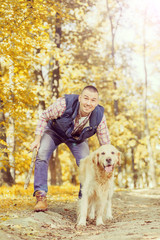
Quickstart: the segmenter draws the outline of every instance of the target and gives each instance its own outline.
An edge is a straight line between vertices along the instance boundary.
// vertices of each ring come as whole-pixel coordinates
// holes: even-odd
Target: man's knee
[[[51,156],[53,151],[50,150],[50,151],[47,149],[43,148],[43,145],[41,145],[39,149],[37,154],[36,161],[48,161],[49,160]]]

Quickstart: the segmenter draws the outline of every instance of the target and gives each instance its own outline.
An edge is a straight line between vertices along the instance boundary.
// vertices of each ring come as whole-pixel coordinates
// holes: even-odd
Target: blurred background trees
[[[23,182],[28,172],[31,160],[30,145],[34,138],[34,133],[38,118],[42,111],[54,102],[56,98],[69,93],[79,94],[85,85],[92,84],[98,88],[100,96],[100,102],[104,107],[112,144],[122,152],[122,164],[116,173],[116,186],[130,188],[154,187],[160,183],[160,139],[159,135],[160,129],[160,98],[159,94],[160,86],[160,60],[159,55],[160,33],[159,29],[160,17],[158,10],[158,1],[154,0],[143,1],[115,0],[76,0],[72,1],[32,0],[1,0],[0,35],[0,157],[0,185],[5,183],[11,185],[19,181]],[[78,170],[72,155],[63,143],[54,154],[50,162],[50,183],[57,185],[68,182],[78,184]],[[98,139],[94,135],[89,141],[91,152],[99,146]]]

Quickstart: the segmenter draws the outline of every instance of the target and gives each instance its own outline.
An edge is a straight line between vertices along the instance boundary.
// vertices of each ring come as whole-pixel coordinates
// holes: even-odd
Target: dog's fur
[[[79,201],[78,220],[77,224],[85,226],[87,217],[88,215],[90,219],[94,219],[96,215],[96,225],[104,225],[103,219],[112,219],[112,214],[111,203],[113,192],[114,170],[115,166],[121,162],[121,153],[113,146],[109,144],[105,144],[107,145],[103,145],[98,149],[85,158],[80,160],[79,175],[80,181],[82,185],[82,197]]]

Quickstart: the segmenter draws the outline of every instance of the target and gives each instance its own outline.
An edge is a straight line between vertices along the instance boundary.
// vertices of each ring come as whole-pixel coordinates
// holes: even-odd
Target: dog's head
[[[113,146],[109,144],[105,144],[107,145],[103,145],[98,149],[94,152],[93,157],[93,162],[97,165],[98,165],[102,168],[108,173],[111,173],[114,169],[114,168],[117,164],[120,165],[121,163],[121,152],[119,151]]]

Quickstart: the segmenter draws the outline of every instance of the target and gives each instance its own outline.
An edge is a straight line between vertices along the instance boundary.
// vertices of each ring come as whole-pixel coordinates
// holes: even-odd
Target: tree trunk
[[[109,0],[106,0],[107,11],[110,24],[111,36],[111,49],[112,61],[111,59],[112,63],[112,71],[114,71],[115,67],[115,36],[119,20],[118,18],[117,24],[116,22],[114,25],[113,21],[113,17],[114,17],[111,13],[109,5]],[[114,115],[115,117],[118,116],[119,111],[118,106],[118,100],[114,100]],[[118,175],[118,184],[121,188],[122,184],[122,174],[121,167],[119,167],[118,170],[119,174]],[[116,79],[113,79],[113,88],[115,92],[117,90],[117,86]]]
[[[146,10],[145,13],[144,17],[143,34],[143,54],[144,72],[144,78],[145,82],[144,87],[144,117],[145,127],[144,134],[146,138],[146,142],[148,151],[149,163],[148,175],[150,186],[151,187],[156,187],[157,183],[156,182],[156,176],[155,165],[155,161],[153,157],[153,153],[151,144],[151,140],[149,127],[149,123],[147,109],[147,105],[148,93],[147,95],[148,89],[148,76],[146,60],[146,38],[145,40],[146,34]]]
[[[62,179],[61,166],[58,156],[58,148],[55,152],[54,150],[53,156],[52,154],[49,164],[50,172],[51,179],[50,181],[51,185],[61,185],[62,183]]]
[[[49,83],[51,91],[51,97],[56,99],[57,98],[59,97],[59,91],[60,73],[60,69],[59,62],[52,56],[50,60],[49,67]],[[61,33],[62,35],[61,28],[61,19],[59,13],[56,13],[55,31],[55,38],[51,37],[53,36],[52,19],[52,18],[49,19],[51,24],[50,33],[49,31],[50,40],[55,42],[57,48],[60,48],[61,40]]]
[[[109,5],[109,0],[106,0],[107,11],[110,24],[111,34],[111,46],[112,62],[112,69],[114,72],[115,64],[115,38],[116,32],[118,25],[121,15],[122,11],[122,9],[119,5],[120,14],[118,19],[117,22],[113,23],[113,17],[115,16],[111,15],[111,11]],[[114,115],[117,116],[119,111],[118,106],[118,100],[114,100]],[[117,86],[116,79],[113,79],[113,87],[115,91],[117,90]]]
[[[42,72],[42,66],[40,65],[36,65],[34,72],[34,76],[38,86],[43,87],[44,87],[44,80]],[[38,106],[38,112],[40,116],[41,114],[45,109],[45,102],[44,95],[43,95],[41,90],[39,91],[38,92],[38,97],[39,101]],[[35,50],[38,51],[35,53],[39,53],[40,51],[40,49]]]
[[[52,99],[57,99],[59,96],[59,87],[60,75],[60,71],[59,62],[53,57],[51,57],[49,67],[49,83],[51,91],[51,95]],[[50,160],[49,168],[51,173],[51,185],[61,185],[62,183],[62,176],[60,160],[58,156],[58,148],[52,155],[51,159]],[[60,49],[61,37],[61,18],[58,12],[57,14],[56,12],[55,34],[55,39],[53,39],[52,18],[50,18],[51,25],[50,32],[50,40],[55,42],[58,49],[59,47]]]
[[[14,183],[14,181],[11,175],[9,165],[9,160],[7,152],[7,147],[5,143],[6,141],[6,129],[4,124],[5,120],[4,114],[3,111],[3,102],[0,98],[0,142],[1,140],[0,147],[0,186],[3,186],[1,185],[6,184],[10,186]]]
[[[9,152],[9,157],[10,169],[11,175],[15,182],[16,175],[15,172],[15,159],[14,155],[15,149],[15,120],[10,114],[9,121],[9,135],[7,136],[7,140]],[[12,60],[10,60],[9,71],[9,76],[10,88],[11,100],[14,106],[15,99],[14,94],[14,64]]]
[[[135,168],[134,152],[134,147],[132,147],[131,150],[132,162],[132,166],[133,178],[134,188],[138,187],[137,186],[137,178],[138,180],[137,170]]]
[[[10,171],[11,175],[14,180],[14,184],[15,182],[16,175],[15,172],[15,160],[14,156],[15,148],[15,123],[13,118],[11,116],[9,119],[9,136],[7,136],[7,142],[9,151],[9,155]]]

